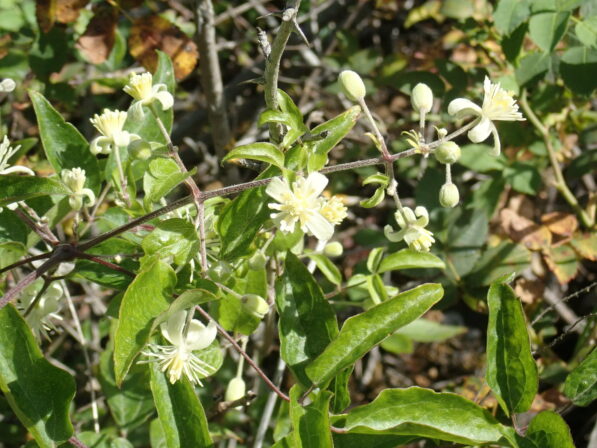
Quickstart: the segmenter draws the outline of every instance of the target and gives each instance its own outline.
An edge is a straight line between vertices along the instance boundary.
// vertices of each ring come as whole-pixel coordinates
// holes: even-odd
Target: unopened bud
[[[269,306],[266,300],[260,296],[255,294],[245,294],[241,300],[246,311],[261,319],[269,312]]]
[[[221,261],[209,267],[208,273],[208,277],[214,281],[220,282],[224,282],[229,278],[232,273],[232,269],[228,263]]]
[[[411,93],[411,102],[415,110],[421,113],[427,113],[431,111],[433,104],[433,95],[432,91],[426,84],[422,83],[418,83],[413,89]]]
[[[225,400],[230,402],[235,401],[245,396],[246,392],[246,385],[243,379],[239,377],[234,377],[228,384],[225,394]]]
[[[266,265],[267,261],[267,259],[263,252],[259,250],[252,256],[250,258],[248,262],[249,266],[250,269],[256,271],[260,271],[264,269]]]
[[[337,257],[343,254],[343,249],[342,245],[338,242],[332,242],[325,245],[324,250],[324,254],[330,257]]]
[[[150,144],[147,141],[140,139],[132,141],[129,145],[128,148],[131,154],[134,158],[142,160],[146,160],[151,157],[152,153]]]
[[[446,183],[441,187],[439,195],[439,201],[442,207],[451,208],[457,205],[459,201],[459,191],[456,185],[452,183]]]
[[[360,76],[355,72],[351,70],[345,70],[340,73],[339,78],[340,85],[344,94],[345,94],[348,99],[354,102],[357,102],[365,97],[366,93],[366,89],[364,84]]]
[[[459,146],[455,143],[451,141],[446,141],[441,144],[434,152],[435,157],[440,163],[445,164],[452,164],[458,161],[461,155],[461,150]]]
[[[11,92],[16,88],[16,84],[15,81],[10,78],[5,78],[7,79],[3,79],[0,83],[0,92]]]

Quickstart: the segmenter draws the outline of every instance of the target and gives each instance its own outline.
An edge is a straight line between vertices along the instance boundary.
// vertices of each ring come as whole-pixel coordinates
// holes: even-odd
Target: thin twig
[[[47,252],[24,259],[11,264],[1,269],[0,270],[0,274],[18,267],[32,262],[49,258],[52,255],[51,252]]]
[[[24,223],[29,227],[45,242],[55,247],[59,242],[58,238],[46,227],[48,226],[42,226],[37,223],[28,215],[19,209],[15,209],[14,212],[21,220]]]
[[[74,436],[72,436],[68,441],[69,443],[77,448],[89,448],[85,444]]]
[[[538,315],[534,318],[531,324],[533,326],[546,314],[550,311],[553,310],[558,303],[564,303],[572,299],[577,297],[582,294],[589,291],[596,286],[597,286],[597,282],[594,282],[589,285],[563,298],[557,302],[551,304]]]

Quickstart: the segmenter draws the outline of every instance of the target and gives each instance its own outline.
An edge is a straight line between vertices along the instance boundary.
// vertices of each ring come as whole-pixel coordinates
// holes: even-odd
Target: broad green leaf
[[[533,13],[537,12],[548,11],[570,11],[578,7],[583,3],[587,2],[587,0],[533,0],[531,3],[531,9]]]
[[[350,387],[350,378],[353,370],[352,366],[343,370],[335,376],[328,390],[330,390],[333,394],[330,406],[331,406],[331,412],[340,413],[349,406],[351,402]]]
[[[299,109],[295,104],[290,96],[280,89],[278,89],[277,94],[279,107],[284,113],[288,115],[289,119],[288,129],[281,143],[283,148],[287,148],[294,144],[297,139],[308,131],[308,129],[303,122],[303,118]]]
[[[49,195],[67,195],[71,193],[62,183],[55,178],[47,178],[28,176],[6,175],[0,175],[0,207],[19,201]]]
[[[125,439],[114,435],[110,429],[103,430],[98,433],[91,431],[78,432],[76,436],[78,440],[86,445],[86,446],[94,448],[133,448],[133,444]]]
[[[521,193],[531,195],[536,195],[541,187],[542,185],[541,175],[537,167],[530,163],[520,162],[515,162],[503,170],[503,175],[507,183],[511,185],[513,189]]]
[[[157,223],[154,230],[144,238],[142,245],[143,249],[147,255],[155,255],[162,259],[167,259],[172,256],[175,263],[180,266],[184,265],[193,254],[197,253],[199,244],[197,235],[197,231],[192,223],[184,219],[178,218],[173,218]]]
[[[475,265],[473,269],[467,276],[467,283],[476,286],[487,286],[500,277],[506,274],[514,272],[519,272],[525,269],[531,262],[531,252],[523,246],[519,244],[503,241],[498,245],[485,250]]]
[[[0,244],[0,269],[1,269],[17,261],[27,253],[27,249],[22,243],[14,242],[5,242]]]
[[[310,381],[304,372],[305,365],[320,354],[338,333],[338,329],[335,314],[312,275],[298,258],[289,252],[286,257],[285,272],[276,284],[276,304],[279,316],[279,334],[281,346],[281,356],[295,375],[302,383],[309,385]]]
[[[496,157],[490,155],[491,146],[482,143],[480,144],[468,144],[461,147],[461,157],[457,163],[474,171],[483,173],[495,170],[503,170],[505,166],[505,157],[502,155]]]
[[[519,300],[510,286],[503,283],[493,283],[490,288],[487,299],[489,314],[487,341],[487,367],[486,378],[488,384],[495,394],[506,414],[519,413],[527,411],[531,405],[538,388],[538,377],[536,364],[532,356],[523,309]]]
[[[516,82],[522,87],[531,82],[543,78],[547,72],[550,66],[550,54],[537,51],[529,53],[520,60],[519,66],[515,71]]]
[[[41,448],[53,448],[73,435],[73,428],[69,418],[69,409],[75,393],[75,382],[71,375],[48,362],[42,354],[27,324],[11,303],[0,310],[0,387],[8,403],[18,418],[31,434]]]
[[[328,280],[335,285],[340,286],[342,282],[342,274],[338,268],[329,258],[322,254],[312,253],[307,255],[310,259],[314,261],[317,267],[326,278]]]
[[[264,186],[244,191],[236,198],[225,206],[220,215],[217,224],[217,230],[221,238],[222,245],[220,255],[220,259],[228,261],[247,254],[250,246],[264,222],[270,217],[271,210],[267,204],[274,200],[266,195]],[[278,170],[271,167],[261,174],[258,178],[266,178],[274,175]]]
[[[419,268],[432,268],[445,269],[445,265],[443,261],[434,255],[429,253],[416,251],[409,249],[404,249],[384,257],[379,266],[378,272],[382,273],[386,271]]]
[[[529,23],[529,34],[531,38],[539,48],[545,52],[552,51],[565,33],[570,14],[566,12],[543,12],[531,16]]]
[[[505,35],[511,34],[516,28],[527,20],[530,14],[530,6],[528,0],[500,0],[493,15],[494,22],[496,27],[499,32]]]
[[[575,448],[571,435],[569,427],[559,414],[551,411],[543,411],[536,415],[528,426],[524,442],[531,442],[533,448]],[[532,448],[526,443],[521,443],[521,448]]]
[[[214,446],[210,435],[204,410],[200,401],[197,396],[193,387],[186,377],[172,384],[167,379],[156,363],[151,363],[150,367],[151,377],[150,385],[166,442],[167,448],[180,448],[195,447],[206,448]]]
[[[85,170],[87,180],[86,185],[97,194],[100,188],[101,180],[101,175],[97,158],[89,151],[89,143],[73,125],[66,122],[62,116],[58,113],[41,93],[30,90],[29,94],[36,114],[41,139],[47,159],[59,176],[63,169],[81,168]]]
[[[176,275],[171,267],[158,259],[153,259],[144,266],[135,279],[126,290],[119,311],[119,317],[115,337],[114,360],[115,379],[117,385],[121,385],[135,358],[148,341],[151,332],[153,320],[167,309],[172,299],[173,289],[176,283]]]
[[[328,161],[328,154],[348,133],[353,127],[360,114],[361,110],[360,106],[353,106],[345,112],[330,120],[317,126],[310,131],[310,135],[317,136],[321,134],[322,138],[306,143],[309,152],[308,167],[308,172],[318,171],[326,165]]]
[[[258,142],[237,147],[230,151],[221,161],[224,162],[233,159],[248,159],[261,161],[281,168],[284,168],[284,155],[280,149],[276,145],[265,142]]]
[[[394,448],[406,446],[411,442],[417,439],[418,437],[387,434],[364,434],[350,433],[339,434],[333,433],[334,448],[360,448],[364,447],[377,448]]]
[[[397,354],[408,354],[413,353],[414,349],[414,345],[413,340],[409,337],[402,335],[397,332],[384,339],[379,345],[385,350],[392,353]]]
[[[130,430],[144,423],[154,412],[154,407],[149,386],[149,372],[147,366],[143,365],[133,366],[127,379],[122,383],[121,388],[117,386],[115,381],[112,364],[113,351],[110,346],[110,349],[103,351],[100,356],[100,366],[99,379],[103,395],[106,397],[107,403],[111,413],[118,426],[122,429]]]
[[[564,392],[573,402],[576,406],[588,406],[591,402],[597,398],[597,350],[593,349],[589,354],[567,377],[564,386]]]
[[[331,392],[323,390],[316,393],[314,392],[309,395],[311,401],[308,405],[302,406],[298,401],[304,391],[300,386],[294,385],[290,391],[290,414],[292,421],[294,439],[296,448],[333,448],[332,434],[331,434],[329,418],[329,410],[330,400],[332,396]]]
[[[464,333],[467,331],[467,327],[443,324],[429,320],[424,318],[420,318],[401,328],[394,333],[400,335],[408,337],[418,342],[437,342],[445,340]]]
[[[588,95],[594,91],[597,87],[597,78],[593,75],[597,70],[597,49],[582,47],[573,47],[566,50],[561,58],[560,70],[562,78],[567,87],[576,93]]]
[[[595,15],[578,22],[575,27],[575,32],[579,40],[583,44],[588,47],[597,47],[597,15]]]
[[[387,301],[379,304],[358,315],[349,318],[344,324],[339,334],[311,364],[306,369],[307,374],[314,384],[321,385],[331,379],[341,370],[351,365],[390,334],[419,317],[442,298],[443,288],[438,284],[425,284],[418,287],[402,293]]]
[[[365,178],[362,183],[363,185],[374,184],[379,184],[383,186],[383,187],[387,187],[389,183],[389,179],[388,176],[380,173],[376,173]]]
[[[463,397],[450,393],[437,393],[431,390],[417,387],[412,387],[405,389],[385,389],[372,403],[352,409],[346,417],[345,429],[358,433],[372,434],[380,432],[384,434],[419,436],[468,445],[473,445],[498,442],[503,436],[503,427],[489,412]]]
[[[143,189],[145,193],[144,202],[145,208],[149,210],[152,204],[159,201],[175,187],[193,174],[190,172],[183,173],[178,166],[172,159],[161,158],[157,158],[150,161],[148,169],[143,178]]]
[[[139,135],[147,141],[166,144],[166,140],[162,134],[151,111],[146,106],[144,109],[145,114],[143,120],[137,120],[129,115],[124,125],[124,129],[132,133]],[[165,84],[169,92],[174,95],[176,85],[172,63],[168,55],[158,50],[158,63],[156,71],[153,76],[153,85],[160,83]],[[173,118],[173,108],[163,111],[160,103],[154,103],[159,115],[167,131],[170,132],[172,128]]]

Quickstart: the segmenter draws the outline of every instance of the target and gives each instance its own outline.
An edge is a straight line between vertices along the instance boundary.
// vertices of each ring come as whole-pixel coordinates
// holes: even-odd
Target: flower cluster
[[[414,211],[408,207],[404,207],[395,213],[395,218],[397,223],[401,230],[396,232],[390,225],[386,225],[384,229],[385,236],[392,242],[398,242],[403,240],[407,243],[409,247],[417,251],[429,251],[430,247],[435,241],[432,233],[425,228],[429,222],[429,216],[426,208],[422,206],[417,206]]]
[[[266,193],[278,203],[270,203],[268,207],[279,212],[271,214],[271,217],[282,232],[288,233],[293,232],[297,223],[304,232],[312,234],[321,241],[326,241],[330,239],[334,230],[334,226],[340,223],[346,216],[346,208],[338,198],[334,196],[328,200],[321,196],[329,180],[321,173],[313,172],[306,178],[300,176],[290,185],[287,179],[274,178],[267,187]]]

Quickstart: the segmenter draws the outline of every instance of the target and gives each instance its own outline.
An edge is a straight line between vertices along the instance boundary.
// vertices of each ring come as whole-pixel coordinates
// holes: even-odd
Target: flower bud
[[[250,269],[254,271],[260,271],[264,269],[266,265],[267,261],[267,259],[263,252],[259,250],[252,256],[250,258],[248,262],[249,266]]]
[[[326,244],[323,251],[325,255],[326,255],[330,257],[337,257],[343,254],[343,248],[340,242],[333,242]]]
[[[146,160],[152,156],[152,150],[150,145],[146,140],[138,139],[131,142],[128,147],[131,155],[135,158],[141,160]]]
[[[441,144],[434,152],[435,157],[440,163],[445,164],[452,164],[458,161],[461,155],[461,150],[459,146],[455,143],[451,141],[446,141]]]
[[[427,113],[431,111],[433,104],[433,95],[432,91],[426,84],[422,83],[418,83],[413,89],[411,93],[411,102],[415,110],[421,113]]]
[[[351,70],[345,70],[340,73],[339,78],[339,82],[343,92],[349,100],[357,102],[365,97],[366,93],[366,89],[364,84],[360,76],[355,72]]]
[[[234,377],[228,384],[225,394],[225,400],[230,402],[235,401],[245,396],[246,391],[246,387],[245,383],[243,379],[239,377]]]
[[[220,261],[214,264],[209,268],[208,272],[208,276],[211,280],[219,282],[223,282],[227,280],[230,276],[232,274],[232,270],[230,266],[227,262]]]
[[[451,208],[457,205],[459,201],[459,191],[456,185],[452,183],[446,183],[441,187],[439,195],[439,201],[442,207]]]
[[[7,79],[3,79],[0,83],[0,92],[11,92],[16,88],[16,84],[15,81],[10,78],[5,78]]]
[[[257,318],[262,319],[269,311],[269,306],[266,300],[260,296],[255,294],[245,294],[241,300],[243,303],[243,308],[248,312],[252,314]]]

